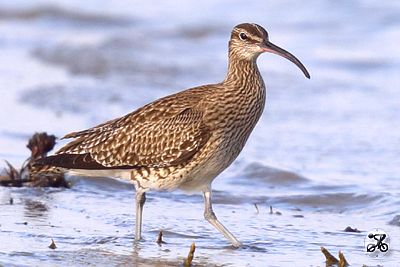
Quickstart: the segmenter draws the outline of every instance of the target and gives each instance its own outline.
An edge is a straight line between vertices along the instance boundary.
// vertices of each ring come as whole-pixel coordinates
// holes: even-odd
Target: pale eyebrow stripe
[[[257,37],[259,36],[255,36],[244,29],[237,28],[239,29],[234,29],[234,32],[238,33],[238,34],[243,32],[244,33],[251,39],[258,41],[262,41],[264,39],[262,38]],[[261,32],[259,28],[256,24],[251,24],[255,26],[256,26],[257,29],[261,34],[263,36],[262,30]]]
[[[247,36],[251,36],[251,34],[245,30],[243,29],[235,29],[235,32],[238,34],[242,33],[242,32],[246,34]]]
[[[239,33],[243,32],[248,35],[250,34],[246,31],[247,30],[240,28],[234,29],[234,31],[238,33]]]

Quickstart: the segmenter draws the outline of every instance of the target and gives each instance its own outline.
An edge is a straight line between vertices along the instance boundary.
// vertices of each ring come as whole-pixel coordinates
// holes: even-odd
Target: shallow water
[[[288,61],[272,55],[262,55],[257,62],[268,87],[267,108],[239,159],[215,181],[214,207],[219,219],[246,245],[240,249],[232,249],[224,238],[202,219],[203,203],[200,195],[186,195],[180,192],[150,192],[144,213],[144,242],[133,246],[134,216],[133,185],[108,178],[91,179],[71,176],[72,189],[0,188],[0,265],[11,266],[102,266],[175,266],[184,260],[193,241],[197,246],[194,262],[199,266],[325,266],[320,246],[324,246],[335,255],[342,250],[351,266],[400,266],[400,186],[400,131],[398,115],[400,111],[400,46],[400,5],[394,1],[309,1],[307,6],[297,1],[282,1],[271,3],[263,1],[202,1],[196,4],[177,0],[155,5],[122,1],[52,1],[43,0],[32,2],[20,0],[0,3],[0,86],[1,90],[0,143],[0,157],[20,166],[27,156],[26,141],[34,131],[44,131],[61,136],[68,132],[85,128],[126,113],[156,98],[196,85],[221,81],[226,70],[226,47],[232,25],[245,21],[256,22],[267,27],[272,41],[295,54],[309,69],[312,79],[306,80],[297,68]],[[390,254],[374,260],[364,252],[364,237],[373,228],[383,228],[390,236]],[[160,247],[155,242],[160,228],[164,231],[165,244]],[[359,229],[360,233],[343,232],[347,226]],[[58,249],[48,249],[52,238]]]

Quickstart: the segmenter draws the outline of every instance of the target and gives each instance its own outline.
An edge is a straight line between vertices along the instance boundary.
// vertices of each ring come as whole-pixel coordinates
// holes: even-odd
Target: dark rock
[[[359,233],[362,232],[357,229],[358,228],[353,228],[349,226],[345,228],[344,231],[345,232],[354,232]]]

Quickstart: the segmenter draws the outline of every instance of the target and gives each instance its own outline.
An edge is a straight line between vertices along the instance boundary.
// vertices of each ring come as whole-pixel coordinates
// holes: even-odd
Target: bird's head
[[[293,55],[287,51],[275,45],[269,41],[269,37],[267,32],[264,28],[259,25],[250,23],[243,23],[243,24],[236,25],[232,31],[231,38],[229,44],[229,48],[230,56],[243,60],[255,61],[259,55],[265,52],[273,53],[281,56],[289,60],[299,67],[307,78],[311,78],[307,70],[301,62]]]

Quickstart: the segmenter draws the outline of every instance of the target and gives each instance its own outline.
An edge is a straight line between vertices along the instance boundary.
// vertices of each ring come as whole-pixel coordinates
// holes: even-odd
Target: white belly
[[[127,180],[131,180],[131,170],[127,169],[112,169],[106,170],[108,169],[102,170],[96,170],[76,169],[70,169],[66,172],[70,175],[82,176],[97,177],[108,177],[119,178]]]

